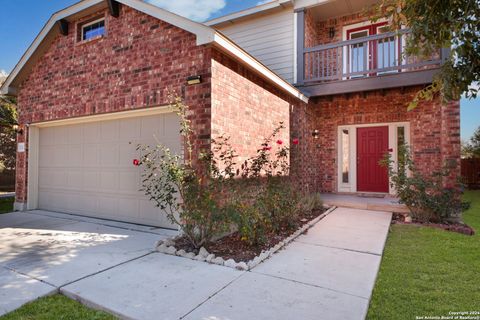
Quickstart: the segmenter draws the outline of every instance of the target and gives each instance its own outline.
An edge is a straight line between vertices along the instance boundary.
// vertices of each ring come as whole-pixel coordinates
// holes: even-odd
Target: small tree
[[[458,100],[464,92],[468,98],[476,98],[479,88],[471,85],[480,81],[480,8],[478,0],[383,0],[374,7],[374,21],[383,16],[390,21],[392,30],[399,30],[403,27],[409,28],[411,32],[406,42],[405,54],[409,56],[414,55],[422,57],[429,57],[441,48],[451,48],[450,56],[446,60],[440,72],[436,77],[431,85],[419,91],[409,106],[410,109],[415,108],[420,101],[433,99],[435,93],[440,93],[445,101]]]
[[[480,158],[480,127],[478,127],[471,138],[470,138],[469,142],[463,142],[462,145],[462,157],[467,158]]]
[[[4,170],[15,170],[16,154],[16,133],[13,129],[13,125],[17,124],[16,101],[14,97],[4,96],[0,96],[0,169],[0,173]]]

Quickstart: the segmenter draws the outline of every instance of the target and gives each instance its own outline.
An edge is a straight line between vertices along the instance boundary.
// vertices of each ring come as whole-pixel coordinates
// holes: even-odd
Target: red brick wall
[[[415,110],[407,112],[406,107],[419,87],[412,87],[404,89],[398,89],[316,98],[312,98],[308,106],[310,114],[307,118],[306,125],[308,129],[304,133],[303,139],[309,142],[304,155],[309,159],[303,162],[310,167],[305,169],[306,175],[317,190],[325,192],[337,192],[337,129],[339,125],[396,122],[410,122],[411,145],[414,159],[418,168],[426,174],[439,169],[448,161],[452,163],[452,177],[459,176],[460,140],[459,102],[454,102],[444,105],[438,99],[420,104]],[[318,129],[320,133],[318,140],[311,139],[311,133],[314,129]],[[301,113],[297,118],[305,117]],[[297,119],[296,121],[306,121]]]
[[[185,101],[193,110],[192,115],[193,124],[197,137],[196,146],[208,145],[210,132],[210,64],[211,49],[205,46],[197,46],[195,36],[185,31],[125,6],[121,6],[120,18],[111,17],[105,10],[80,20],[85,21],[100,16],[106,16],[106,37],[79,44],[77,38],[76,23],[70,23],[68,36],[58,35],[43,56],[33,68],[29,76],[19,90],[18,100],[20,123],[28,123],[149,107],[167,103],[166,92],[172,90],[183,96]],[[27,172],[26,153],[20,153],[17,158],[17,201],[23,202],[27,199],[25,189]],[[191,75],[202,75],[203,83],[195,86],[186,86],[186,78]]]
[[[286,95],[246,68],[216,50],[213,56],[212,67],[212,134],[214,138],[224,134],[231,137],[231,141],[233,146],[243,160],[253,156],[259,148],[264,138],[270,136],[279,123],[283,122],[286,127],[278,137],[288,146],[290,134],[290,109],[301,102]]]

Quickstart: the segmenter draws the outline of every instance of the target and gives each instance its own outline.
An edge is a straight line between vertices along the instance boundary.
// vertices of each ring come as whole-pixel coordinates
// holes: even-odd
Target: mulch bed
[[[263,251],[265,251],[273,247],[284,239],[288,237],[296,231],[300,227],[311,220],[317,217],[328,209],[320,209],[300,215],[297,221],[297,228],[293,228],[288,230],[283,230],[278,234],[273,234],[273,233],[265,235],[265,243],[255,247],[248,246],[248,244],[240,239],[241,237],[239,233],[235,232],[216,241],[205,247],[208,252],[218,257],[222,257],[225,260],[232,259],[238,262],[251,260],[257,256]],[[183,249],[187,252],[199,253],[188,242],[183,236],[182,238],[175,240],[175,246],[177,250]]]
[[[455,223],[447,224],[449,223],[425,223],[416,221],[410,222],[405,222],[405,214],[394,214],[393,216],[392,223],[399,224],[411,225],[415,225],[435,228],[444,230],[446,231],[455,232],[466,235],[470,235],[470,236],[475,234],[475,230],[471,227],[465,224]]]

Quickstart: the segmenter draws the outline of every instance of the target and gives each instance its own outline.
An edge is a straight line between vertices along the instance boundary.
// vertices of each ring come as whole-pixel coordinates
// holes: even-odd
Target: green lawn
[[[0,214],[10,212],[14,211],[13,210],[13,206],[14,198],[1,198],[0,201]]]
[[[368,314],[367,319],[413,319],[417,316],[447,316],[450,311],[480,311],[480,234],[469,236],[426,227],[399,225],[393,225],[390,232]],[[464,221],[480,233],[480,191],[468,191],[463,198],[471,202],[471,207],[464,215]]]
[[[0,320],[78,320],[82,319],[95,320],[112,320],[116,318],[106,313],[87,308],[78,302],[58,294],[56,295],[44,297],[30,303],[29,303],[14,311],[1,317]]]

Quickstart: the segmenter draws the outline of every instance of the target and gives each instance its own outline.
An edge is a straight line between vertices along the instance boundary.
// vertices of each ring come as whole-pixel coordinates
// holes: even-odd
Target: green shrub
[[[305,212],[310,212],[315,210],[319,210],[323,209],[323,201],[322,201],[320,193],[314,193],[306,195],[301,199],[301,210]]]
[[[463,187],[459,181],[453,186],[445,187],[444,182],[445,178],[450,176],[450,171],[446,166],[440,171],[436,171],[432,172],[431,176],[427,177],[417,170],[411,157],[409,147],[405,145],[399,145],[399,152],[398,163],[396,167],[394,162],[389,154],[382,162],[382,165],[388,166],[389,175],[391,179],[391,184],[400,200],[400,202],[406,205],[410,209],[413,219],[422,222],[456,222],[460,220],[461,212],[469,205],[461,201],[461,191]]]
[[[142,181],[142,190],[156,206],[164,211],[171,222],[179,226],[181,230],[192,246],[198,248],[211,242],[214,237],[228,230],[230,226],[229,213],[231,206],[222,199],[222,195],[228,187],[229,181],[234,163],[227,162],[234,158],[234,154],[229,155],[225,152],[219,151],[218,156],[222,158],[221,162],[209,152],[202,154],[199,163],[194,165],[193,156],[192,138],[193,134],[187,116],[188,109],[179,98],[171,97],[171,105],[180,118],[181,128],[181,134],[184,139],[187,151],[185,157],[173,153],[165,146],[159,142],[156,146],[147,146],[141,145],[137,147],[142,156],[140,160],[134,160],[134,164],[143,166]],[[228,145],[228,139],[224,139],[220,144],[221,148]],[[217,165],[221,165],[225,169],[221,170]]]
[[[179,226],[190,243],[196,248],[206,245],[214,239],[231,228],[232,224],[237,228],[243,241],[253,246],[263,243],[267,235],[274,234],[296,227],[299,213],[304,209],[300,193],[295,190],[289,178],[289,149],[277,136],[285,127],[283,123],[279,124],[260,146],[255,155],[241,164],[237,164],[238,155],[231,145],[228,137],[222,136],[212,140],[209,150],[201,150],[198,161],[193,160],[193,133],[187,118],[188,109],[179,98],[171,97],[172,101],[171,105],[180,117],[181,131],[186,147],[186,157],[174,154],[159,142],[157,146],[137,146],[142,155],[140,160],[135,160],[137,165],[143,166],[142,181],[142,190],[156,205],[165,211],[170,221]],[[318,199],[311,198],[309,203],[311,207],[318,206]]]

